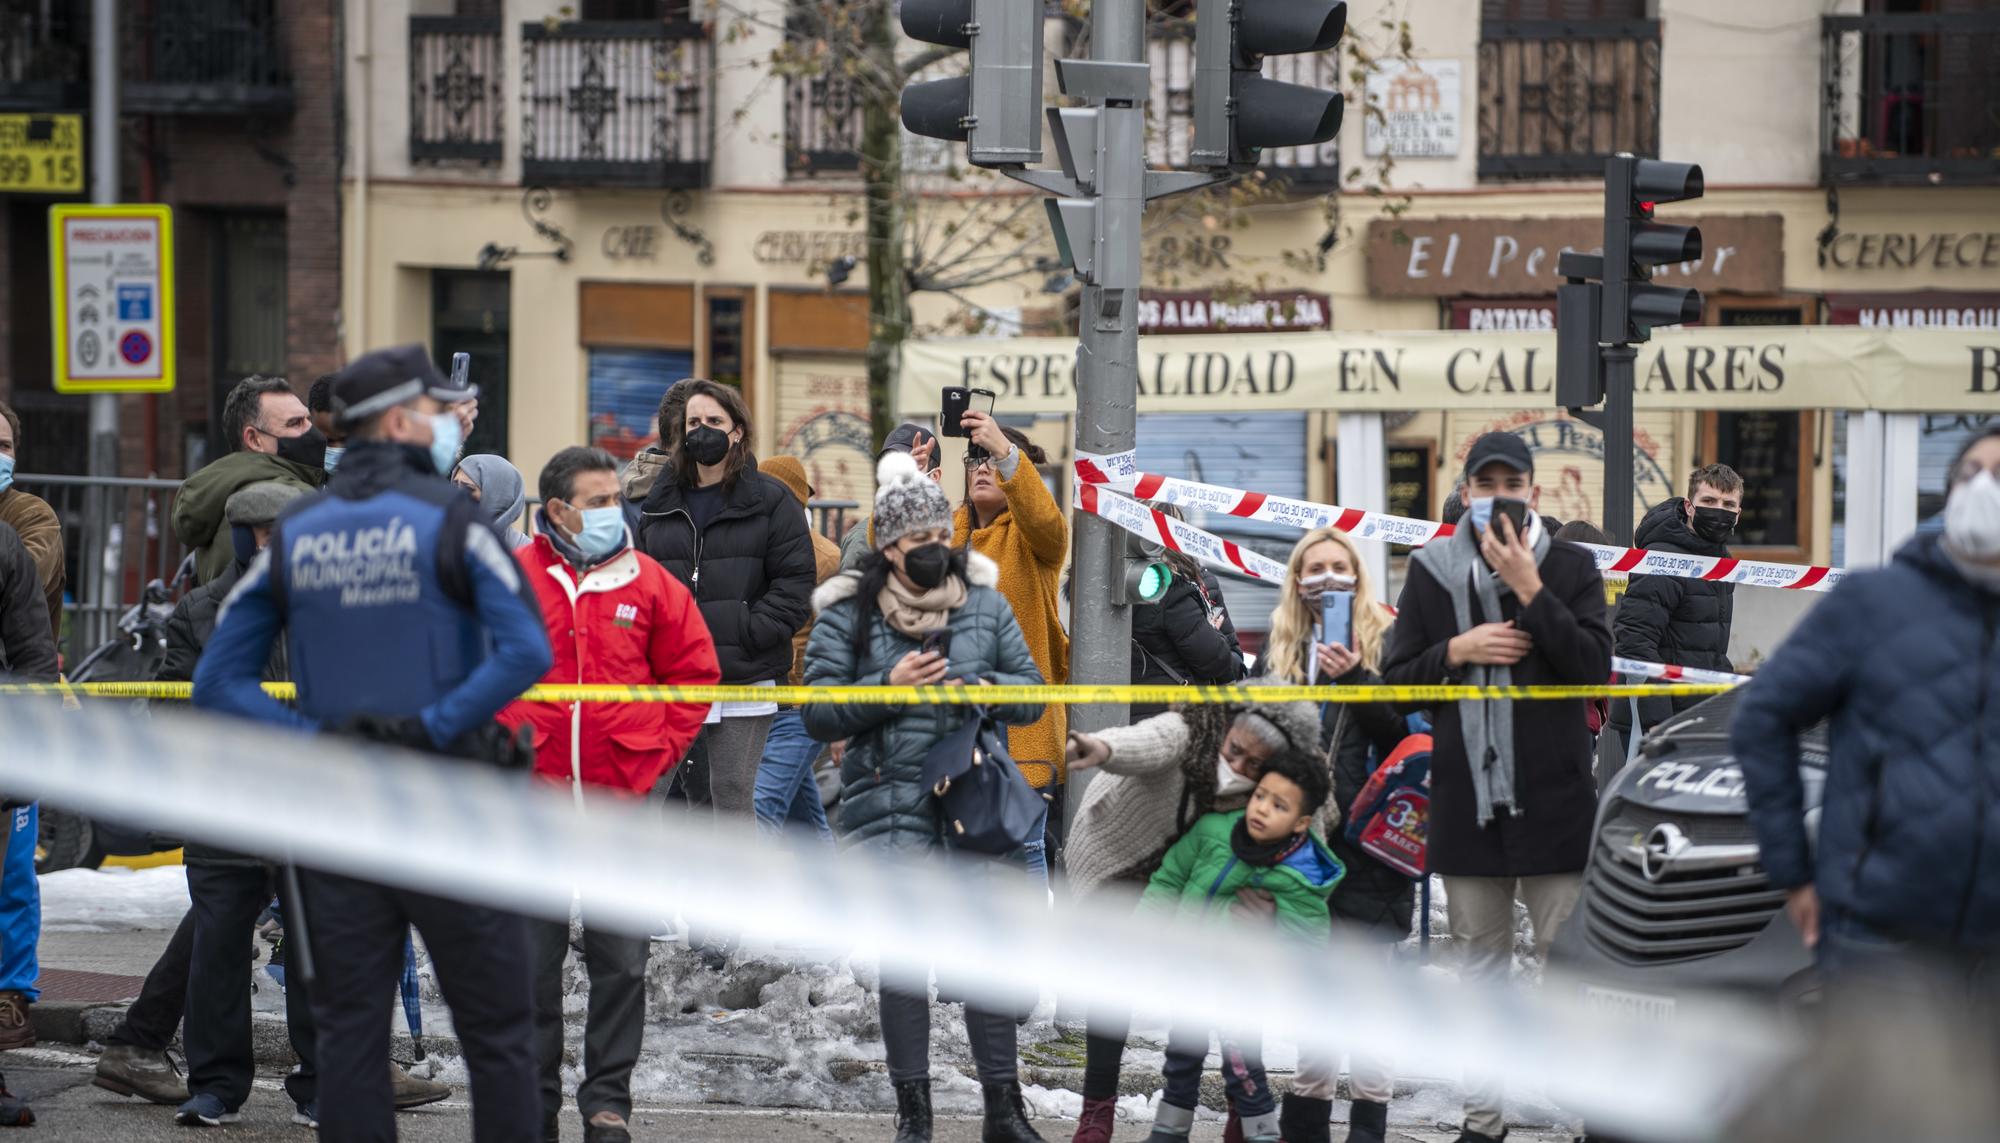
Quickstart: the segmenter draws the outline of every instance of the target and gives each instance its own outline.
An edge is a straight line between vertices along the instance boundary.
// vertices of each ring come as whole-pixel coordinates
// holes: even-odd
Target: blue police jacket
[[[353,715],[419,716],[436,746],[444,748],[482,724],[544,675],[553,661],[537,600],[502,540],[464,491],[437,475],[424,448],[367,441],[350,447],[326,491],[294,502],[279,519],[267,548],[256,557],[228,599],[194,677],[194,705],[303,729],[336,726]],[[298,697],[296,710],[272,699],[261,688],[261,674],[275,639],[285,636]]]

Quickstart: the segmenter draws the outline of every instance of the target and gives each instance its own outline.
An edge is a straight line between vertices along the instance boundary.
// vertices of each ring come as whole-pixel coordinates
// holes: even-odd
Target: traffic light
[[[1147,542],[1127,532],[1124,552],[1122,557],[1124,586],[1122,602],[1128,605],[1145,605],[1156,604],[1164,597],[1172,580],[1172,569],[1165,559],[1165,547]]]
[[[914,40],[941,46],[969,49],[970,65],[967,75],[910,83],[901,94],[901,116],[904,126],[917,135],[967,143],[968,162],[983,167],[1023,166],[1041,162],[1043,0],[901,0],[901,23],[906,34]]]
[[[1655,222],[1654,209],[1658,204],[1700,199],[1705,187],[1699,165],[1645,159],[1622,153],[1606,161],[1603,272],[1600,341],[1620,345],[1648,340],[1652,328],[1698,320],[1702,310],[1702,297],[1696,289],[1655,285],[1649,282],[1652,267],[1697,261],[1703,256],[1699,228]]]
[[[1343,99],[1338,91],[1270,80],[1260,74],[1264,56],[1322,52],[1337,45],[1345,29],[1347,4],[1342,0],[1201,0],[1196,9],[1195,136],[1191,152],[1192,167],[1254,170],[1263,148],[1318,144],[1334,138],[1342,122]]]

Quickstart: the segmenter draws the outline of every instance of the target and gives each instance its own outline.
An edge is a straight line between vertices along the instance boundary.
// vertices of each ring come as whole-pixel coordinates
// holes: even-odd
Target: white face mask
[[[1952,547],[1965,556],[1980,560],[2000,558],[2000,482],[1989,471],[1981,470],[1950,492],[1945,512],[1945,534]]]
[[[1217,796],[1225,796],[1246,793],[1255,788],[1256,783],[1251,779],[1243,776],[1230,766],[1226,756],[1219,756],[1217,772]]]

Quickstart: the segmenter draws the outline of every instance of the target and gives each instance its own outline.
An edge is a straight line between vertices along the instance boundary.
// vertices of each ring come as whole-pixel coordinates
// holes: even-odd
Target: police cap
[[[422,344],[414,343],[365,353],[333,376],[329,402],[337,424],[347,428],[424,395],[450,405],[477,397],[477,385],[454,386],[439,370]]]

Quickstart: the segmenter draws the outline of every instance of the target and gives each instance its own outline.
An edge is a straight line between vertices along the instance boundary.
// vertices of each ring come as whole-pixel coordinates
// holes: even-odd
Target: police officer
[[[330,395],[336,421],[348,434],[348,449],[326,491],[292,504],[228,601],[195,679],[195,705],[304,729],[328,729],[456,757],[523,762],[492,716],[545,673],[552,660],[537,603],[504,543],[468,496],[445,479],[464,436],[453,405],[476,397],[476,387],[453,388],[418,344],[364,354],[335,377]],[[542,1121],[532,1030],[532,983],[526,922],[500,911],[328,873],[301,872],[315,974],[311,1005],[319,1027],[319,1126],[326,1140],[394,1140],[385,1038],[406,926],[414,922],[430,951],[470,1069],[477,1141],[535,1141]],[[272,700],[260,689],[261,671],[282,631],[299,691],[296,711]]]

